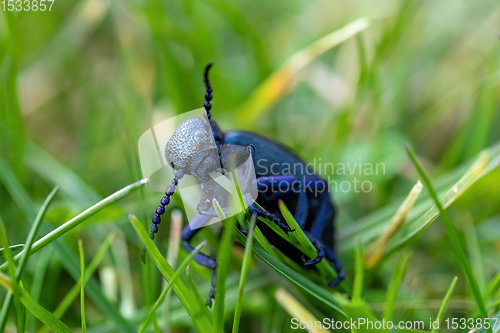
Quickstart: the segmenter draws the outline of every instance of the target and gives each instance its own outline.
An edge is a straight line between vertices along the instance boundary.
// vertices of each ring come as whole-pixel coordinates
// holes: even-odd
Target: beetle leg
[[[312,242],[318,252],[318,256],[312,260],[306,261],[303,255],[302,259],[305,267],[311,267],[319,263],[326,256],[327,259],[333,263],[334,268],[337,273],[337,277],[332,281],[328,282],[328,286],[332,288],[336,287],[339,283],[343,281],[345,277],[345,273],[342,265],[335,255],[332,249],[324,245],[323,243],[308,232],[304,231],[309,240]]]
[[[345,277],[345,273],[343,267],[341,263],[336,257],[334,251],[330,248],[326,246],[325,247],[325,252],[327,259],[331,261],[332,262],[337,273],[338,274],[336,278],[328,283],[329,287],[333,288],[343,281]]]
[[[182,234],[183,245],[190,254],[194,249],[190,242],[196,233],[200,231],[202,227],[208,223],[211,218],[202,215],[198,215],[191,221],[191,225],[188,225],[183,229]],[[215,278],[216,274],[217,260],[202,253],[198,253],[194,256],[194,260],[199,264],[212,270],[211,289],[210,289],[208,298],[206,302],[206,306],[211,306],[213,300],[215,295]],[[193,225],[198,228],[194,229],[190,228],[192,224]]]
[[[303,264],[306,267],[310,267],[314,266],[320,262],[322,261],[322,260],[325,256],[325,246],[315,237],[308,232],[304,231],[305,234],[314,246],[317,252],[317,254],[316,258],[310,260],[306,260],[305,256],[302,256]]]
[[[215,293],[216,275],[216,269],[215,267],[212,271],[211,282],[211,287],[209,293],[209,295],[205,303],[207,305],[205,306],[211,307],[212,305],[212,301],[213,301],[215,297]]]
[[[182,235],[183,245],[190,254],[195,248],[189,243],[192,238],[201,228],[193,230],[189,225],[183,229]],[[216,268],[217,263],[216,259],[208,256],[202,253],[197,253],[194,258],[196,262],[205,267],[209,268],[213,270]]]
[[[280,176],[276,176],[262,177],[257,179],[258,189],[259,193],[267,193],[271,192],[271,195],[266,196],[266,199],[270,201],[274,201],[280,198],[294,197],[298,197],[297,207],[294,216],[298,224],[302,229],[304,228],[309,210],[309,205],[307,195],[303,187],[302,182],[292,175],[282,175]],[[286,188],[284,188],[283,184],[287,184]],[[298,188],[293,186],[297,183]]]
[[[296,210],[294,217],[296,221],[299,225],[301,229],[304,229],[306,222],[309,210],[309,204],[306,192],[304,191],[302,187],[302,183],[300,183],[299,188],[298,200]]]
[[[335,217],[335,211],[332,206],[328,193],[323,193],[322,202],[318,213],[312,225],[311,232],[312,236],[320,238],[323,233],[327,223],[332,223]],[[325,254],[326,258],[333,263],[334,268],[338,274],[336,279],[330,282],[329,281],[329,286],[333,288],[339,284],[345,277],[345,273],[343,267],[341,263],[337,258],[332,248],[324,245]]]
[[[239,230],[244,236],[248,236],[248,230],[243,229],[239,224],[238,227]]]
[[[293,232],[295,230],[293,229],[292,229],[287,225],[281,222],[281,220],[274,215],[269,212],[265,210],[261,210],[257,208],[252,204],[249,208],[250,215],[251,214],[257,214],[257,216],[263,217],[268,219],[272,221],[279,227],[288,235],[289,232]]]
[[[329,194],[326,192],[322,194],[322,199],[320,207],[316,217],[313,222],[310,230],[311,234],[320,239],[324,232],[325,226],[326,228],[327,223],[333,223],[335,216],[335,211],[331,203]]]

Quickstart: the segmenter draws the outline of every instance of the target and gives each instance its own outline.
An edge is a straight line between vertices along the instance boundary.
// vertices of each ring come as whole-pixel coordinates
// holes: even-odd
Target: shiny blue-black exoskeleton
[[[226,152],[231,151],[238,159],[243,160],[251,156],[254,162],[258,193],[257,201],[264,210],[259,209],[254,205],[250,205],[249,212],[272,221],[288,234],[293,231],[278,217],[280,213],[278,203],[281,198],[293,212],[295,219],[317,250],[317,257],[308,259],[294,247],[277,235],[265,223],[258,222],[258,226],[268,240],[290,258],[306,267],[313,267],[325,257],[332,263],[338,274],[337,278],[329,283],[329,287],[334,287],[344,279],[344,271],[334,252],[334,226],[335,210],[330,197],[327,182],[318,176],[298,157],[282,145],[254,133],[239,131],[229,131],[223,132],[211,118],[213,91],[208,78],[208,73],[212,63],[205,68],[204,79],[206,89],[204,106],[206,119],[192,118],[184,122],[178,127],[165,148],[166,157],[176,172],[175,177],[162,198],[153,218],[150,236],[154,240],[159,224],[172,195],[184,174],[192,175],[202,182],[209,179],[208,171],[217,168],[223,173],[228,160]],[[191,223],[200,226],[207,224],[210,219],[217,216],[214,210],[209,211],[213,199],[208,197],[201,200],[197,208],[198,213]],[[215,274],[217,266],[216,259],[198,252],[194,258],[198,263],[212,270],[212,285],[207,302],[209,306],[215,294]],[[201,228],[193,229],[188,224],[182,232],[183,246],[190,252],[194,250],[190,242],[193,237]],[[204,144],[211,144],[212,149],[199,149]]]

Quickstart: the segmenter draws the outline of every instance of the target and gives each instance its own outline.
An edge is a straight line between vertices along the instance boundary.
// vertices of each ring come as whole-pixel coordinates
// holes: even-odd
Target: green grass
[[[407,150],[410,157],[411,158],[431,196],[439,210],[440,214],[442,220],[456,254],[468,281],[471,290],[477,303],[478,308],[480,312],[481,318],[488,318],[488,317],[481,293],[477,284],[475,276],[471,268],[462,245],[459,239],[458,234],[448,214],[444,209],[429,179],[417,158],[411,146],[407,146]],[[487,329],[487,332],[491,333],[492,329]]]
[[[59,188],[55,187],[49,195],[45,201],[37,215],[35,220],[26,240],[19,262],[18,266],[16,269],[14,279],[15,277],[16,282],[20,280],[27,263],[29,256],[28,254],[31,252],[34,241],[43,220],[43,218],[49,206],[56,194]],[[14,294],[8,293],[5,298],[2,304],[2,310],[0,313],[0,331],[3,331],[5,329],[7,322],[7,316],[10,309],[11,304]],[[12,254],[11,252],[7,254],[8,259]],[[8,252],[10,250],[10,246],[5,248],[9,248]]]
[[[452,294],[456,283],[458,278],[454,277],[452,282],[443,300],[443,302],[439,310],[436,320],[438,323],[442,323],[443,318],[446,311],[447,306]],[[433,327],[431,332],[433,333],[438,332],[438,328],[434,327]]]
[[[131,214],[130,220],[140,237],[150,256],[166,280],[173,283],[173,287],[192,319],[194,324],[200,332],[210,332],[213,325],[213,317],[208,311],[202,300],[192,295],[185,284],[180,280],[174,278],[176,273],[160,253],[139,221]]]
[[[187,256],[179,266],[176,272],[172,277],[160,295],[158,299],[152,307],[150,311],[139,332],[144,332],[152,319],[153,319],[155,313],[158,309],[165,299],[174,282],[181,274],[188,265],[193,259],[196,254],[200,252],[200,250],[206,245],[205,241],[195,247],[193,251]]]
[[[85,278],[85,259],[83,247],[83,244],[81,240],[79,240],[78,245],[79,246],[80,260],[81,275],[80,282],[81,280],[80,287],[80,296],[81,318],[81,322],[82,332],[86,332],[86,326],[85,299],[85,282],[84,284]]]
[[[407,270],[408,264],[411,258],[407,255],[404,252],[399,259],[395,268],[394,273],[389,285],[390,286],[387,291],[384,308],[382,316],[385,320],[389,321],[393,319],[395,309],[395,305],[397,298],[399,289],[403,280]]]
[[[497,257],[500,237],[500,112],[500,57],[498,51],[499,10],[497,1],[309,1],[305,2],[200,0],[177,2],[157,0],[142,1],[71,0],[55,2],[51,12],[0,12],[0,331],[57,332],[107,330],[113,332],[221,332],[291,332],[291,317],[346,320],[361,318],[424,321],[453,318],[500,318],[500,264]],[[275,249],[244,213],[227,222],[204,228],[191,243],[207,242],[201,251],[218,259],[216,300],[210,309],[205,306],[212,273],[194,262],[179,243],[178,233],[171,229],[173,210],[184,211],[180,195],[174,195],[153,244],[147,234],[153,212],[162,194],[148,191],[140,166],[136,140],[152,125],[177,114],[203,106],[202,68],[212,59],[213,117],[223,130],[238,129],[255,132],[287,145],[307,162],[357,163],[384,163],[384,174],[341,174],[319,169],[318,173],[337,182],[371,181],[371,192],[335,191],[331,194],[336,207],[336,252],[346,268],[346,280],[334,290],[325,284],[336,277],[335,269],[324,260],[316,270],[306,270]],[[311,258],[315,250],[300,229],[288,235],[267,220],[257,219]],[[287,200],[279,206],[286,223],[297,230],[293,206]],[[251,230],[251,242],[238,230],[237,226]],[[144,245],[148,250],[146,266],[139,258]],[[404,144],[415,147],[408,157]],[[499,332],[499,326],[478,332]],[[424,332],[438,331],[426,326]]]
[[[81,278],[66,295],[61,301],[53,313],[57,318],[61,318],[62,316],[68,309],[77,297],[79,292],[81,292],[82,285],[87,283],[89,279],[95,272],[101,263],[115,236],[111,233],[105,240],[88,266],[86,270],[86,274],[83,283],[82,282]]]
[[[254,230],[256,225],[257,219],[255,215],[253,215],[250,224],[248,231],[247,238],[244,255],[242,263],[241,273],[240,278],[238,290],[238,297],[235,310],[232,333],[238,333],[240,325],[243,303],[244,292],[247,276],[251,261],[252,257],[252,251]]]

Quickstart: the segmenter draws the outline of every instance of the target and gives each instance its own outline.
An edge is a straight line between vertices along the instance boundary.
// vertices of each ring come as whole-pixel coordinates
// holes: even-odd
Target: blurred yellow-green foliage
[[[500,7],[497,0],[381,1],[280,0],[268,1],[191,0],[181,1],[141,0],[56,0],[50,12],[0,12],[0,155],[31,202],[14,195],[3,171],[0,188],[0,213],[11,243],[23,243],[30,225],[22,207],[40,205],[53,186],[60,183],[61,191],[47,215],[47,223],[58,225],[107,195],[143,177],[138,160],[137,138],[152,125],[174,115],[202,107],[204,90],[202,76],[205,64],[214,61],[211,77],[214,90],[213,117],[224,130],[241,129],[256,132],[287,145],[306,161],[359,162],[385,163],[385,175],[367,176],[374,186],[370,193],[333,193],[338,210],[338,234],[343,237],[365,220],[383,214],[385,205],[400,203],[419,177],[404,151],[405,142],[411,142],[433,180],[457,180],[464,167],[482,151],[500,141]],[[148,222],[160,195],[143,190],[105,210],[64,238],[77,255],[76,238],[83,238],[90,258],[107,234],[117,231],[123,242],[113,246],[114,259],[106,260],[99,276],[105,282],[113,274],[128,276],[111,280],[118,284],[107,297],[127,316],[135,316],[157,298],[144,290],[160,286],[157,274],[149,285],[139,259],[140,246],[126,216],[132,211]],[[471,315],[476,309],[467,292],[467,285],[441,224],[435,223],[407,247],[414,253],[400,296],[402,306],[395,311],[398,318],[426,318],[435,316],[452,278],[458,274],[459,283],[449,307],[456,315]],[[449,213],[461,234],[482,291],[500,268],[498,257],[500,250],[500,173],[497,167],[459,199]],[[55,257],[52,261],[41,252],[27,264],[26,284],[35,286],[41,305],[52,310],[75,282]],[[253,322],[244,331],[262,331],[275,320],[268,313],[274,306],[272,287],[281,283],[277,276],[249,291],[241,321]],[[366,280],[366,301],[380,314],[394,265],[391,257]],[[363,16],[369,25],[353,37],[314,55],[315,42]],[[107,322],[105,316],[89,301],[87,324]],[[79,326],[78,300],[63,319],[68,325]],[[352,278],[353,250],[339,254]],[[165,253],[169,224],[167,220],[157,243]],[[177,314],[175,326],[190,326],[189,321]],[[281,310],[283,331],[289,330],[289,317]],[[303,67],[296,57],[304,54],[309,55]],[[207,280],[209,273],[201,268],[196,272]],[[344,243],[354,244],[358,239],[343,238]],[[312,311],[321,318],[321,306]],[[265,268],[261,274],[274,274]],[[208,291],[206,282],[200,293]],[[237,269],[230,272],[237,278]]]

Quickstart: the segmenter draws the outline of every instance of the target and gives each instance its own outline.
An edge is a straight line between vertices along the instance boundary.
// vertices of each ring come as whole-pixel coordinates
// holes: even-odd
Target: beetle
[[[180,180],[186,174],[192,175],[200,182],[210,182],[211,178],[210,171],[215,170],[223,174],[227,168],[230,154],[239,163],[249,157],[253,159],[257,181],[256,185],[259,193],[258,203],[264,210],[258,208],[253,203],[247,208],[250,213],[272,221],[286,233],[293,232],[286,223],[281,222],[278,204],[279,199],[283,200],[290,209],[295,211],[294,216],[298,224],[317,250],[316,258],[308,258],[292,245],[276,235],[266,224],[259,221],[258,226],[270,243],[292,259],[307,268],[313,267],[326,257],[332,264],[337,273],[336,279],[327,283],[332,288],[339,284],[345,277],[342,265],[334,253],[334,220],[336,212],[329,194],[327,182],[313,172],[305,162],[281,144],[254,133],[241,131],[229,131],[223,132],[211,116],[213,92],[208,76],[212,63],[208,63],[204,72],[205,94],[205,119],[197,118],[189,118],[179,125],[165,146],[165,156],[175,171],[175,176],[160,202],[152,221],[150,238],[154,239],[166,207],[170,202],[170,197],[174,194]],[[197,207],[198,213],[190,223],[200,226],[206,225],[211,218],[217,217],[212,204],[213,197],[223,190],[214,182],[203,187],[204,195]],[[215,279],[217,260],[202,253],[197,253],[194,258],[196,262],[212,270],[211,287],[207,301],[209,307],[215,295]],[[202,228],[192,229],[189,224],[183,229],[182,236],[183,245],[189,253],[194,250],[190,242],[195,235]]]

